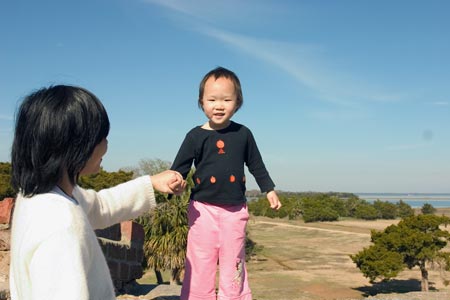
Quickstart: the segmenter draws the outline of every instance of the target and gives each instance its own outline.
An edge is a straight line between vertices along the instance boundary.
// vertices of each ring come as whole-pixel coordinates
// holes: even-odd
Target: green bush
[[[327,197],[323,197],[323,194],[318,196],[305,198],[302,199],[302,212],[303,218],[305,222],[328,221],[335,221],[339,218],[339,214],[328,202]]]
[[[396,204],[385,201],[376,200],[373,204],[374,208],[377,210],[378,216],[379,218],[384,219],[395,219],[398,215],[398,207]]]
[[[414,216],[415,213],[413,208],[408,204],[401,200],[397,203],[397,207],[398,217],[399,217],[403,219],[409,217]]]
[[[371,241],[373,244],[354,255],[350,255],[351,258],[364,275],[372,281],[377,279],[388,280],[395,277],[405,268],[412,269],[416,267],[421,270],[422,278],[421,283],[422,291],[428,291],[428,267],[432,267],[438,269],[442,272],[450,269],[450,252],[442,251],[447,245],[450,240],[450,233],[446,230],[441,229],[443,226],[447,226],[450,222],[450,218],[444,216],[440,217],[433,215],[419,215],[406,218],[400,221],[397,225],[393,224],[381,231],[372,230],[371,235]]]
[[[15,197],[16,192],[14,190],[11,185],[11,164],[7,162],[0,162],[0,201],[7,197]]]
[[[355,210],[355,217],[360,219],[369,220],[374,220],[378,218],[378,212],[376,208],[372,205],[367,203],[358,204]]]
[[[421,210],[422,214],[426,215],[427,214],[431,215],[435,213],[436,211],[436,209],[431,205],[432,204],[426,203],[422,206]]]
[[[249,201],[247,204],[248,206],[249,212],[256,216],[263,216],[273,218],[282,218],[289,217],[292,210],[293,205],[293,200],[279,195],[280,200],[282,204],[282,206],[279,210],[275,210],[270,208],[270,204],[266,197],[261,197],[256,200]]]
[[[97,191],[103,189],[112,187],[130,180],[133,178],[133,172],[128,172],[120,170],[116,172],[108,172],[102,169],[98,173],[89,175],[81,176],[78,183],[80,186],[86,189],[93,189]]]

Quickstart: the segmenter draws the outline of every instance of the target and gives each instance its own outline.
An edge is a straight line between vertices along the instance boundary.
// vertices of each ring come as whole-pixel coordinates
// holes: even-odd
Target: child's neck
[[[219,130],[227,128],[231,123],[231,120],[226,123],[222,124],[218,126],[213,124],[212,123],[211,121],[207,121],[204,125],[201,126],[202,129],[211,130]]]
[[[73,197],[72,193],[73,193],[74,186],[69,179],[69,177],[67,171],[64,171],[63,173],[63,177],[61,178],[57,184],[60,189],[69,196],[72,197]]]

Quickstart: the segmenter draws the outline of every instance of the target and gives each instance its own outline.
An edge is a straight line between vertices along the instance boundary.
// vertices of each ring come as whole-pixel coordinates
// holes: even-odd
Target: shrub
[[[362,203],[364,204],[359,204],[356,208],[355,213],[355,217],[358,218],[366,220],[374,220],[378,218],[378,212],[374,206],[370,204],[366,203]]]
[[[394,219],[397,217],[398,213],[398,207],[396,204],[385,201],[376,200],[373,205],[376,210],[377,210],[378,216],[379,218],[386,219]]]
[[[332,206],[327,203],[327,198],[323,198],[322,196],[318,196],[314,197],[310,197],[302,199],[302,212],[303,218],[305,222],[326,221],[336,221],[339,217],[338,212],[332,208]]]
[[[425,214],[429,214],[431,215],[435,213],[436,211],[436,210],[431,204],[427,203],[426,203],[422,206],[421,210],[422,214],[427,215]]]
[[[397,207],[398,217],[403,218],[401,219],[409,217],[414,216],[414,209],[408,204],[401,200],[397,203]]]

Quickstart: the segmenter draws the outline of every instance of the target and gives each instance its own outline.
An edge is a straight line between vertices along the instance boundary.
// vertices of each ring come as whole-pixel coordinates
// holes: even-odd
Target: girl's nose
[[[224,106],[222,101],[216,101],[215,105],[215,109],[224,109]]]

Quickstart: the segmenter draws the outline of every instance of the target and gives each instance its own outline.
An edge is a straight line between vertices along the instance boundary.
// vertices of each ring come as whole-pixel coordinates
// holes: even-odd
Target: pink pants
[[[252,296],[248,283],[247,272],[245,264],[245,246],[246,226],[249,216],[246,204],[238,205],[218,206],[191,200],[188,210],[188,217],[189,227],[185,273],[180,300],[251,300]],[[216,297],[216,275],[218,262],[219,264],[219,289]]]

